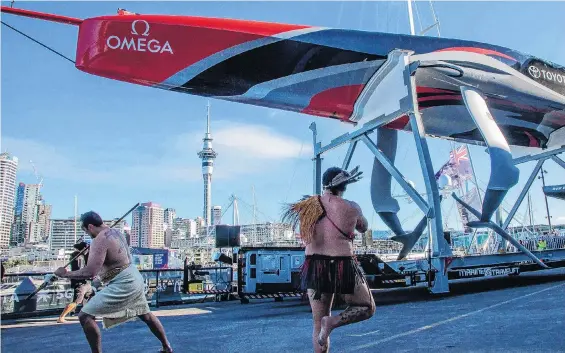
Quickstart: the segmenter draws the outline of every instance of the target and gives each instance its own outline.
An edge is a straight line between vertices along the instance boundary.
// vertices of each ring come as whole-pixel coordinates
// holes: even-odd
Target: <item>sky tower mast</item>
[[[207,108],[207,128],[205,136],[203,139],[203,149],[198,153],[198,157],[202,160],[202,170],[204,185],[204,196],[203,217],[206,225],[209,226],[211,223],[211,197],[212,177],[214,160],[217,156],[217,154],[212,148],[212,139],[210,131],[210,104],[208,101]]]

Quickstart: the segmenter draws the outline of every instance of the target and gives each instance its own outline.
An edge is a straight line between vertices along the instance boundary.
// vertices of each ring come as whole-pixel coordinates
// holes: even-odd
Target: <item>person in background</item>
[[[95,293],[90,281],[86,279],[70,279],[71,287],[74,291],[73,296],[73,301],[67,305],[57,321],[59,323],[66,323],[65,317],[72,311],[74,312],[77,306],[82,304],[86,298],[87,302]],[[71,271],[76,271],[86,266],[88,259],[88,250],[79,257],[80,252],[87,247],[87,242],[81,242],[74,245],[75,250],[71,255]]]

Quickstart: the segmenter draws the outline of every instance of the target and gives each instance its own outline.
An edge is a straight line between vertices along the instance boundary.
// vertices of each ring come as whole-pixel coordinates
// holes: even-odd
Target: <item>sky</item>
[[[106,219],[119,217],[137,202],[154,202],[165,208],[175,208],[179,217],[192,218],[202,215],[203,189],[200,161],[197,156],[205,131],[207,102],[205,98],[134,85],[87,74],[76,69],[74,65],[2,25],[1,32],[1,150],[10,152],[20,159],[18,181],[36,183],[30,159],[43,178],[43,194],[46,202],[53,205],[52,218],[71,218],[74,213],[74,195],[78,197],[78,214],[94,209]],[[241,223],[252,222],[252,205],[255,199],[257,221],[278,221],[282,204],[312,193],[312,136],[308,126],[315,120],[323,144],[353,128],[340,122],[306,115],[210,99],[213,145],[218,154],[213,175],[212,203],[227,208],[231,194],[238,196]],[[143,14],[169,14],[219,17],[408,34],[409,26],[406,1],[264,2],[16,2],[15,7],[81,18],[115,14],[118,7]],[[565,33],[565,2],[436,2],[433,6],[441,24],[441,37],[472,40],[504,46],[565,65],[565,47],[559,33]],[[78,31],[77,27],[2,14],[3,21],[74,59]],[[351,166],[360,165],[366,178],[349,187],[345,197],[359,202],[373,229],[387,229],[372,210],[369,188],[373,157],[362,145],[354,155]],[[425,190],[420,169],[413,167],[417,161],[413,137],[408,133],[400,133],[397,166],[420,192]],[[483,188],[488,180],[490,163],[484,148],[472,146],[471,151],[479,182]],[[451,146],[446,140],[430,139],[429,144],[435,171],[447,160]],[[531,191],[535,222],[547,223],[541,181],[536,180]],[[429,2],[416,2],[414,13],[416,31],[433,23]],[[421,213],[414,203],[401,202],[400,218],[408,230],[420,220]],[[509,210],[534,166],[530,163],[521,166],[520,182],[507,196],[505,207]],[[452,200],[444,202],[444,222],[458,230],[462,227]],[[341,164],[347,149],[346,145],[323,156],[323,169]],[[562,184],[564,171],[549,161],[545,166],[547,184]],[[565,223],[565,212],[559,200],[548,199],[553,223]],[[514,149],[515,156],[536,152],[525,149]],[[231,223],[231,209],[224,214],[224,222]],[[401,187],[393,183],[394,194],[402,193]],[[517,214],[524,220],[524,205]],[[428,35],[436,36],[438,31],[432,30]]]

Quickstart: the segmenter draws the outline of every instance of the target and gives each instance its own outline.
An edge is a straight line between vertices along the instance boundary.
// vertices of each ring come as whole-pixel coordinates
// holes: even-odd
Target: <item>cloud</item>
[[[78,157],[92,151],[67,150],[42,142],[23,138],[3,137],[3,148],[19,158],[19,171],[32,173],[33,169],[29,160],[33,160],[39,173],[46,178],[59,179],[85,183],[106,184],[121,184],[125,183],[129,186],[177,182],[193,182],[202,180],[201,167],[196,153],[202,148],[202,132],[172,135],[163,141],[161,146],[155,146],[155,151],[137,152],[133,155],[125,152],[114,153],[110,156],[96,154],[96,163]],[[236,124],[218,121],[214,124],[219,126],[213,130],[213,147],[219,154],[215,162],[214,179],[230,179],[243,175],[254,175],[272,170],[286,160],[308,156],[311,150],[311,146],[296,139],[276,132],[264,126],[247,124]]]
[[[224,146],[237,153],[244,153],[255,158],[286,159],[299,157],[302,154],[311,152],[311,147],[310,145],[277,133],[263,126],[253,125],[240,125],[220,129],[215,135],[219,147]]]
[[[552,220],[552,223],[555,224],[565,224],[565,216],[560,216]],[[552,216],[551,216],[552,218],[554,217]]]
[[[81,167],[78,162],[70,158],[54,146],[28,139],[21,139],[9,137],[3,137],[3,149],[11,153],[19,159],[18,166],[18,171],[33,172],[32,160],[40,175],[48,177],[65,179],[72,175],[72,179],[81,179],[87,181],[99,181],[109,177],[110,175],[108,171],[95,170]]]

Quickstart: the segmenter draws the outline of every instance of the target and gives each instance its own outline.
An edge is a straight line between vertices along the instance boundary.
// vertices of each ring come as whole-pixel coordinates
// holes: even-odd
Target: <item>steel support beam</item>
[[[564,161],[555,155],[554,154],[551,158],[551,159],[563,168],[565,169],[565,161]]]
[[[313,193],[320,195],[322,194],[322,174],[321,170],[322,170],[321,166],[322,162],[321,153],[319,152],[321,143],[317,142],[317,130],[316,125],[314,122],[309,126],[313,133],[313,144],[314,156],[313,161],[314,165],[313,186]]]
[[[356,148],[358,142],[357,140],[353,140],[350,144],[347,152],[343,162],[342,169],[347,170],[351,161],[353,154]]]
[[[541,159],[545,159],[565,152],[565,146],[563,146],[557,149],[548,151],[533,155],[528,155],[514,159],[514,164],[516,165],[532,161],[540,160]]]
[[[502,224],[502,229],[507,229],[514,216],[531,187],[531,186],[543,164],[545,159],[543,159],[538,161],[533,171],[527,181],[518,198],[513,207],[507,216],[503,225]]]
[[[435,174],[425,134],[424,126],[417,99],[415,75],[419,62],[415,62],[411,63],[409,54],[404,56],[405,66],[404,79],[412,109],[409,114],[412,133],[414,137],[417,151],[422,172],[431,213],[428,226],[430,245],[432,252],[430,258],[431,266],[437,270],[434,277],[434,282],[429,290],[436,294],[449,292],[449,283],[447,273],[445,270],[445,261],[443,257],[451,256],[452,252],[443,235],[443,228],[439,190],[435,178]]]
[[[433,217],[433,213],[426,202],[423,198],[405,179],[398,169],[394,165],[378,148],[374,142],[365,135],[360,138],[388,172],[400,185],[418,206],[422,211],[428,218]]]
[[[529,155],[514,159],[513,161],[515,165],[533,161],[538,161],[513,207],[506,218],[504,224],[502,225],[502,229],[506,230],[516,213],[531,187],[545,160],[551,159],[560,166],[565,169],[565,162],[560,158],[557,155],[565,152],[565,146],[560,147],[560,148],[544,152],[534,155]]]

